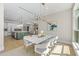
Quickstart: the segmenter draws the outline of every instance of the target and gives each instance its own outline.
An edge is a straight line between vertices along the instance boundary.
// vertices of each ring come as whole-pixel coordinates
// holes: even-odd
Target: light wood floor
[[[75,53],[73,48],[72,45],[61,43],[58,43],[54,45],[56,46],[49,52],[50,55],[48,56],[55,56],[53,55],[57,56],[55,55],[64,56],[75,56]],[[5,38],[5,45],[4,43],[5,47],[5,51],[10,51],[15,49],[16,48],[21,47],[19,46],[24,46],[23,41],[24,40],[16,40],[10,36],[6,37]],[[24,50],[27,50],[27,53],[34,54],[33,47],[29,48],[31,47],[28,47]]]
[[[50,51],[50,55],[54,55],[67,56],[75,56],[76,55],[74,50],[72,46],[72,45],[67,44],[63,43],[57,43],[54,48]]]
[[[63,43],[57,43],[57,45],[56,43],[54,47],[52,47],[52,48],[50,52],[49,52],[47,56],[76,56],[75,52],[72,46],[72,45],[67,44]],[[34,46],[30,46],[25,48],[26,52],[27,52],[33,55],[34,56],[42,56],[39,54],[34,52]],[[35,54],[34,55],[34,53],[35,53]]]
[[[13,38],[10,36],[6,37],[4,39],[4,45],[5,51],[8,51],[14,49],[23,45],[23,40],[17,40]]]

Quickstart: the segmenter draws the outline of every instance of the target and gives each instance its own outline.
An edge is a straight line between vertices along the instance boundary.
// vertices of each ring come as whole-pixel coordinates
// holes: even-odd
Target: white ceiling
[[[24,22],[26,21],[29,22],[34,19],[34,14],[38,16],[38,15],[41,16],[49,15],[55,13],[66,10],[67,9],[73,8],[72,7],[72,3],[47,3],[46,2],[45,7],[40,3],[8,3],[4,4],[4,10],[5,16],[4,14],[5,19],[4,17],[5,21],[7,20],[11,21],[9,20],[14,21],[12,20],[16,21],[16,20],[21,22],[25,21]],[[33,13],[33,15],[25,11],[18,7],[21,7]]]

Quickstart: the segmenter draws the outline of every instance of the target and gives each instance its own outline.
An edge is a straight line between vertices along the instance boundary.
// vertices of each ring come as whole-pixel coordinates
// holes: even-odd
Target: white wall
[[[4,11],[3,4],[0,3],[0,51],[4,50],[4,23],[3,25],[4,21]]]
[[[71,13],[71,9],[67,10],[59,12],[58,12],[49,16],[47,16],[47,20],[50,21],[51,21],[51,23],[57,24],[57,28],[56,29],[52,31],[48,31],[48,26],[46,22],[40,21],[39,22],[39,31],[42,30],[46,33],[48,33],[54,35],[58,35],[59,37],[59,41],[61,42],[70,43],[71,44],[72,39],[71,35],[72,37],[72,28],[71,23],[72,25]]]
[[[43,30],[45,34],[50,34],[54,36],[57,35],[57,29],[51,30],[50,29],[49,25],[46,21],[40,20],[38,22],[38,31],[41,32],[39,31]],[[53,22],[52,23],[52,24],[56,24],[56,21],[55,21]]]
[[[72,34],[71,35],[72,31],[71,21],[72,23],[71,16],[71,10],[64,10],[66,11],[59,12],[54,14],[50,16],[47,17],[53,20],[54,20],[55,23],[55,19],[58,26],[57,29],[57,34],[59,37],[59,41],[61,42],[65,42],[70,43],[72,40],[71,36]]]

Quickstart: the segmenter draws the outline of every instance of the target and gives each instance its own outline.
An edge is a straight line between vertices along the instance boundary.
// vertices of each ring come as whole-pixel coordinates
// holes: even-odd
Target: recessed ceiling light
[[[42,3],[42,5],[45,5],[45,3]]]

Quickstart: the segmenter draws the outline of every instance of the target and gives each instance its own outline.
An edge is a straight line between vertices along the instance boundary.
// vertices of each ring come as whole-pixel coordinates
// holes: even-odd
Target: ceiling
[[[41,3],[6,3],[6,4],[4,4],[4,19],[5,19],[5,21],[12,21],[13,22],[13,21],[16,22],[16,21],[19,22],[20,21],[20,22],[25,22],[26,21],[26,22],[29,22],[35,19],[36,16],[41,16],[42,17],[43,16],[49,15],[52,14],[72,8],[72,3],[46,3],[45,5],[42,5]],[[30,11],[31,13],[28,12],[27,11]],[[24,11],[23,9],[25,9]],[[27,11],[25,11],[26,9]],[[22,8],[24,8],[22,9]],[[31,14],[32,13],[32,14]]]

